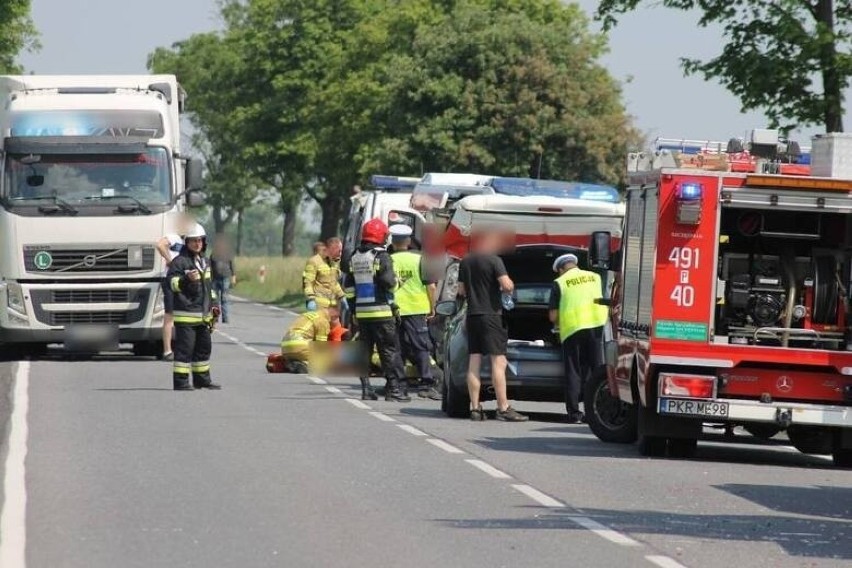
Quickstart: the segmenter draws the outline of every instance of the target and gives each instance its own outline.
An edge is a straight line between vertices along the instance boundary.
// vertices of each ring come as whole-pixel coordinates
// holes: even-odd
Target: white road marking
[[[378,412],[374,411],[369,413],[369,414],[382,421],[387,422],[395,422],[397,421],[393,418],[381,412]]]
[[[363,409],[366,410],[371,410],[371,407],[359,400],[352,398],[347,398],[346,401],[357,408]]]
[[[311,376],[310,375],[306,377],[312,382],[319,385],[324,385],[328,383],[323,379],[319,377]]]
[[[686,567],[673,559],[665,556],[658,556],[652,555],[650,556],[646,556],[646,559],[661,568],[684,568]]]
[[[26,564],[26,507],[27,501],[25,463],[27,452],[28,425],[27,420],[29,402],[28,397],[28,387],[30,363],[22,360],[18,365],[15,377],[12,414],[10,420],[9,444],[5,467],[4,493],[5,500],[0,518],[0,566],[7,568],[24,568]]]
[[[511,479],[510,475],[500,470],[481,460],[475,459],[465,459],[466,462],[479,469],[494,478],[499,479]]]
[[[332,386],[326,386],[325,389],[329,392],[335,394],[343,394],[341,390],[339,388]]]
[[[415,436],[421,436],[425,437],[427,434],[413,426],[406,424],[399,424],[398,427],[403,430]]]
[[[523,484],[513,484],[512,487],[545,507],[556,508],[564,508],[565,504],[543,493],[529,485]]]
[[[579,517],[571,516],[570,520],[603,538],[613,543],[625,546],[641,546],[641,544],[631,538],[605,526],[587,517]]]
[[[463,454],[465,452],[440,439],[432,438],[425,440],[435,446],[449,453],[454,454]]]

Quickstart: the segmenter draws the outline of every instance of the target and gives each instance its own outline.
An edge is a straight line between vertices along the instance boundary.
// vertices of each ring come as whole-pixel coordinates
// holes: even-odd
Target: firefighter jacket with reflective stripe
[[[399,251],[391,255],[394,270],[397,280],[397,288],[394,294],[395,302],[399,308],[399,316],[428,315],[431,311],[431,306],[428,289],[422,273],[422,255],[416,252],[406,251]]]
[[[172,262],[169,268],[167,279],[170,287],[174,294],[174,323],[179,324],[196,325],[212,321],[211,310],[213,306],[218,306],[218,300],[212,284],[212,277],[210,265],[206,258],[202,255],[194,256],[188,248],[184,247],[181,252]],[[193,270],[198,270],[201,275],[201,279],[197,281],[191,281],[187,275]]]
[[[370,245],[362,245],[353,255],[350,261],[349,271],[346,275],[346,286],[348,295],[355,300],[349,304],[354,316],[361,321],[369,320],[371,321],[393,319],[394,315],[391,307],[396,284],[396,280],[390,256],[384,248]]]
[[[303,274],[303,287],[306,298],[315,300],[323,307],[336,304],[344,295],[340,282],[341,273],[339,263],[325,258],[318,254],[313,256],[307,262]]]
[[[318,311],[316,312],[307,312],[298,317],[288,330],[282,342],[282,346],[299,343],[304,344],[313,341],[327,341],[330,330],[330,321],[325,311]]]
[[[574,267],[555,279],[560,289],[560,294],[558,326],[561,342],[572,335],[577,331],[598,327],[605,325],[608,315],[607,307],[596,303],[595,300],[602,297],[602,288],[600,275]]]

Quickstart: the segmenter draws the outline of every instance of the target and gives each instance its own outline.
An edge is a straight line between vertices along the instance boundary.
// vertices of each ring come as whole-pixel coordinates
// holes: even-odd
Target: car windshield
[[[72,205],[108,205],[115,208],[117,202],[122,200],[139,204],[164,204],[170,202],[170,174],[167,151],[162,148],[149,148],[139,153],[8,155],[5,162],[4,175],[4,198],[10,202],[39,201],[49,197],[57,198]]]

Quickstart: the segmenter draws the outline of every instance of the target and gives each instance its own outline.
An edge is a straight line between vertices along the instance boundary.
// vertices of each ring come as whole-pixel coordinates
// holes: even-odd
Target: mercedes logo
[[[793,387],[793,381],[789,376],[784,375],[779,377],[776,383],[777,389],[782,392],[790,392]]]
[[[83,262],[84,266],[88,268],[92,268],[96,265],[97,261],[97,257],[91,254],[84,257]]]

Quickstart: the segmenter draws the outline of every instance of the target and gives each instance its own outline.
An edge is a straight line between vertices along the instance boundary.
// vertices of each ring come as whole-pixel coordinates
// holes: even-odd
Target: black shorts
[[[469,353],[485,355],[505,355],[507,351],[508,332],[501,315],[474,315],[466,317],[466,323]]]
[[[164,308],[165,312],[169,314],[173,313],[174,309],[174,293],[171,289],[168,279],[164,278],[161,283],[161,287],[163,295],[163,300]]]

